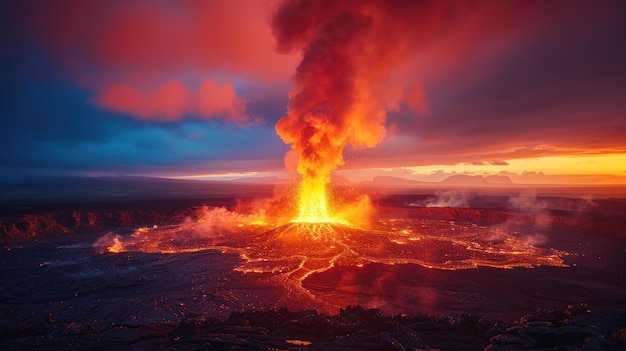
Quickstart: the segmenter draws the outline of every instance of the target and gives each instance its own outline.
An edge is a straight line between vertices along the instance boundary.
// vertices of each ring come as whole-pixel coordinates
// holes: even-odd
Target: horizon
[[[114,176],[25,178],[18,181],[0,181],[0,207],[6,209],[36,206],[50,204],[116,202],[120,201],[165,200],[203,199],[208,202],[216,198],[251,199],[275,201],[285,196],[291,197],[297,189],[297,179],[284,173],[285,177],[250,178],[201,180],[118,175]],[[464,175],[458,174],[439,181],[421,181],[380,174],[369,180],[350,180],[341,176],[335,177],[330,187],[331,197],[345,193],[357,193],[377,200],[395,194],[428,196],[435,198],[451,199],[481,196],[543,198],[563,198],[578,199],[590,204],[597,200],[616,199],[626,199],[626,187],[622,184],[569,184],[565,183],[543,184],[529,184],[488,182],[483,178],[468,178]],[[337,206],[340,202],[332,201],[331,206]]]

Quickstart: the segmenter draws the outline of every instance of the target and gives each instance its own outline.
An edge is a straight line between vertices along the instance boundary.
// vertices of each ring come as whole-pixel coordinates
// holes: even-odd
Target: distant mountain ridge
[[[507,176],[493,175],[489,176],[473,175],[452,175],[440,181],[440,183],[454,185],[494,185],[513,184],[512,180]]]

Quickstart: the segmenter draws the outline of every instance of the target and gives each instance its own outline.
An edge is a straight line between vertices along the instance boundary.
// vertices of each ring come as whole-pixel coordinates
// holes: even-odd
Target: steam
[[[424,200],[408,203],[408,206],[417,207],[442,207],[461,208],[465,208],[469,206],[470,195],[466,193],[462,192],[452,191],[445,191],[436,195],[436,197],[430,197]]]
[[[426,207],[469,207],[469,195],[466,193],[452,191],[441,193],[438,197],[426,204]]]
[[[183,225],[184,228],[192,232],[194,237],[213,237],[236,230],[243,225],[256,224],[260,225],[266,223],[266,211],[260,208],[257,213],[243,214],[229,210],[223,207],[211,208],[207,206],[202,206],[198,211],[198,220],[194,221],[191,217],[187,217]]]
[[[544,234],[550,226],[552,222],[552,217],[548,211],[548,200],[539,198],[533,194],[521,194],[521,195],[509,197],[507,202],[509,208],[530,214],[531,223],[525,224],[525,232],[519,234],[519,239],[529,245],[534,246],[542,245],[547,242],[548,237]],[[519,224],[508,220],[496,227],[495,231],[509,232],[514,228],[519,228]],[[505,238],[496,238],[499,240]]]
[[[548,205],[546,200],[540,200],[534,195],[522,195],[518,196],[509,197],[508,202],[509,206],[514,209],[521,210],[539,215],[544,213]]]
[[[165,235],[170,242],[183,243],[199,238],[206,239],[214,239],[223,237],[247,225],[266,226],[267,217],[265,209],[259,209],[251,213],[241,213],[229,210],[223,207],[214,207],[202,206],[196,210],[193,216],[189,216],[176,226],[175,230],[168,230],[157,225],[150,227],[139,227],[126,236],[113,232],[108,232],[97,239],[93,246],[97,252],[121,252],[144,240],[156,243],[163,240]],[[153,233],[160,236],[158,238],[152,237]]]

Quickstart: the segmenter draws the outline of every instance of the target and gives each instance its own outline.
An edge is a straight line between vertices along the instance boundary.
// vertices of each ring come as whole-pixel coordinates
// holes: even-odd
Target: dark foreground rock
[[[326,315],[311,311],[294,312],[284,309],[266,311],[234,312],[225,320],[211,318],[185,319],[181,323],[141,325],[111,323],[103,326],[93,322],[55,320],[53,316],[47,315],[29,325],[18,326],[13,330],[5,330],[0,336],[0,348],[4,350],[19,349],[68,349],[91,350],[119,349],[132,350],[156,349],[163,350],[484,350],[626,350],[626,310],[590,312],[585,306],[571,307],[565,310],[540,310],[514,321],[495,320],[466,314],[456,318],[421,315],[405,316],[385,316],[377,309],[365,309],[358,306],[342,309],[338,315]]]
[[[484,350],[488,351],[521,350],[561,350],[565,351],[574,350],[626,350],[626,310],[592,312],[583,305],[580,306],[571,307],[564,311],[548,310],[539,310],[537,313],[525,316],[515,323],[504,332],[495,336],[490,339],[491,345]]]

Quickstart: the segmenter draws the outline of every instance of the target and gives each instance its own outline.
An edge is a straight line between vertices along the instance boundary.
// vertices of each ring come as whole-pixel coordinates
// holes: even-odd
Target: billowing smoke
[[[297,157],[297,172],[302,175],[302,186],[317,189],[324,188],[330,181],[330,172],[344,164],[343,151],[349,145],[356,149],[375,147],[385,136],[386,111],[395,108],[403,97],[402,86],[396,81],[391,85],[392,72],[398,73],[411,55],[406,54],[424,45],[424,37],[432,38],[433,31],[443,30],[446,24],[445,20],[453,11],[435,11],[434,7],[446,7],[440,2],[372,1],[314,1],[296,0],[283,2],[279,7],[273,20],[273,30],[280,50],[284,52],[301,52],[302,58],[294,77],[295,89],[291,92],[287,115],[278,121],[276,129],[281,138],[292,147],[292,151]],[[429,28],[428,35],[420,34],[419,29]],[[443,15],[433,18],[433,13]]]

